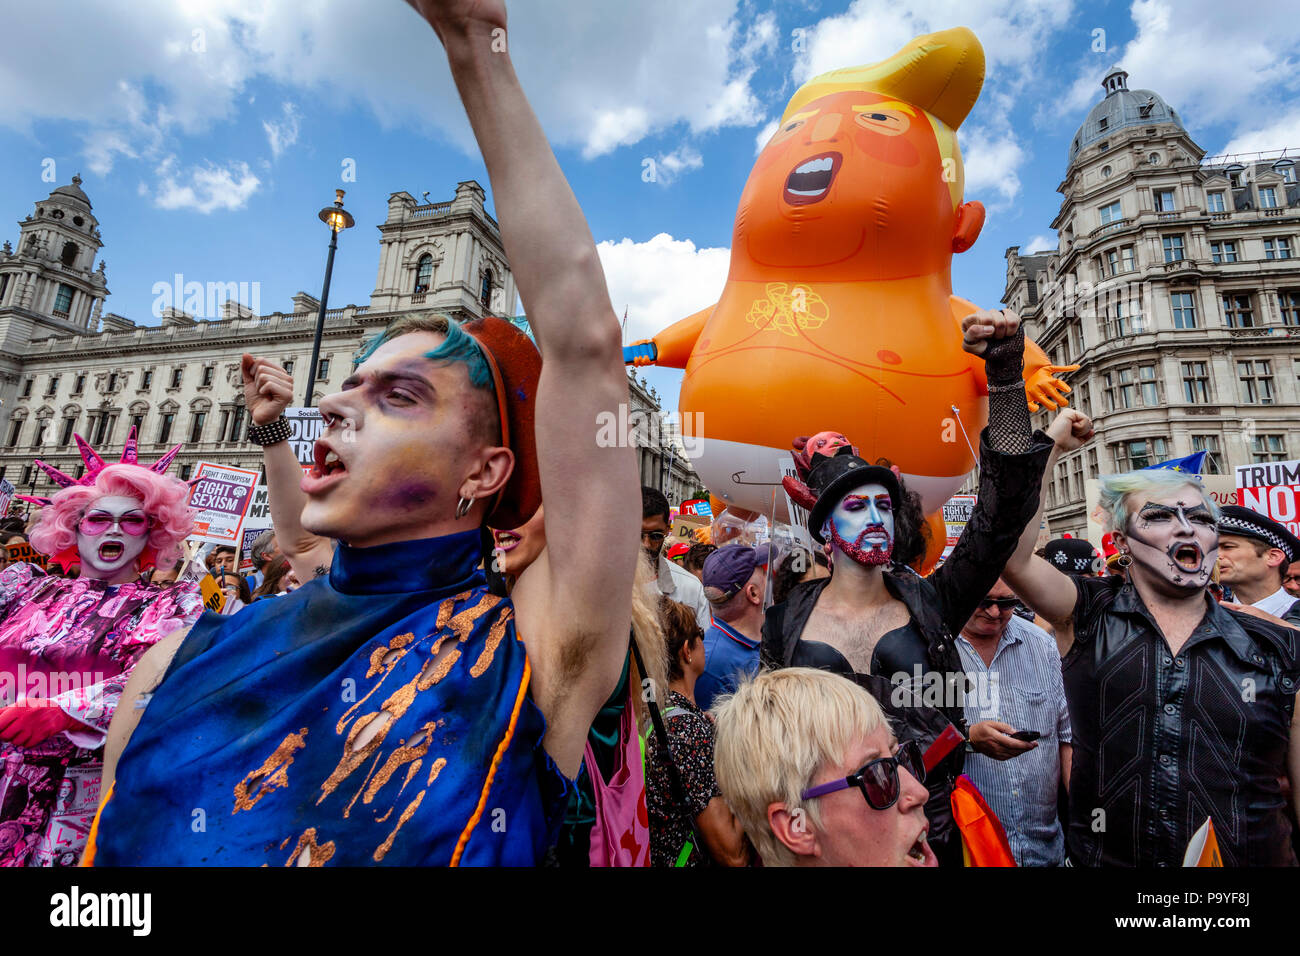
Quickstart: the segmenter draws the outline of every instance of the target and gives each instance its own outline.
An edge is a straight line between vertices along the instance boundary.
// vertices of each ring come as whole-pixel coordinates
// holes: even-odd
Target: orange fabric
[[[965,865],[975,867],[1015,867],[1016,863],[1002,825],[969,777],[963,774],[957,779],[951,798],[954,819],[962,836]]]
[[[513,738],[519,716],[529,683],[531,674],[530,662],[526,658],[523,674],[507,730],[495,753],[487,774],[476,809],[459,837],[449,865],[453,867],[458,866],[465,847],[473,831],[481,819],[497,769]]]
[[[100,801],[89,832],[85,850],[79,866],[84,867],[93,867],[95,854],[99,822],[104,808],[112,797],[115,786],[115,781]]]

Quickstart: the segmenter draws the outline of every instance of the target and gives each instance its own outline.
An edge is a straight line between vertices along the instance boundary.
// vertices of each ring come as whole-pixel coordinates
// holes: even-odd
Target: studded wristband
[[[281,415],[274,421],[265,425],[256,425],[250,422],[247,433],[248,441],[264,447],[288,440],[291,436],[290,426],[285,416]]]

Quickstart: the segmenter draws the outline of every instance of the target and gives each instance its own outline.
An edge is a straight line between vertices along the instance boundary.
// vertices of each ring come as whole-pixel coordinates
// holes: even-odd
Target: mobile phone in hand
[[[1026,730],[1017,732],[1007,735],[1012,738],[1024,742],[1032,742],[1036,741],[1042,737],[1041,733],[1036,731]]]

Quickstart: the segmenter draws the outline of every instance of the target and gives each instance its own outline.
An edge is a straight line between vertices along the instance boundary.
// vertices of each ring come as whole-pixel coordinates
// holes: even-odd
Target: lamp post
[[[330,227],[331,238],[318,317],[315,329],[312,353],[309,366],[304,407],[314,406],[313,394],[318,365],[319,354],[327,307],[328,296],[335,253],[337,248],[337,237],[339,232],[354,225],[356,220],[343,208],[344,189],[336,189],[336,199],[333,205],[320,210],[319,218]]]

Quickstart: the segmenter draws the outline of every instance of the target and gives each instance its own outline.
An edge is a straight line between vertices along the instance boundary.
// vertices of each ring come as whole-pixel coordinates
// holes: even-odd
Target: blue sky
[[[652,4],[582,0],[510,2],[511,54],[602,249],[615,310],[629,309],[629,338],[646,335],[712,302],[723,282],[736,203],[763,133],[800,82],[826,69],[881,60],[917,33],[969,25],[984,43],[988,72],[984,93],[960,132],[967,170],[967,196],[988,206],[988,222],[975,248],[954,260],[954,291],[987,306],[997,303],[1003,291],[1006,247],[1050,244],[1069,138],[1101,93],[1099,79],[1112,63],[1123,63],[1134,88],[1151,88],[1169,100],[1207,152],[1300,146],[1300,108],[1295,107],[1300,23],[1278,3],[1243,14],[1234,5],[1194,0],[1085,3],[1068,1],[920,0],[905,5],[883,0],[659,0]],[[486,181],[435,35],[399,0],[322,0],[312,5],[232,0],[20,4],[5,0],[10,49],[0,67],[0,209],[12,224],[32,211],[32,204],[79,171],[101,225],[110,295],[106,309],[152,325],[153,285],[181,272],[188,281],[258,283],[261,311],[288,310],[295,291],[319,295],[328,235],[315,214],[341,186],[359,227],[341,237],[330,305],[368,302],[378,263],[377,231],[391,191],[446,200],[460,179]],[[679,373],[663,369],[649,376],[672,408]],[[642,181],[646,158],[656,161],[657,182]],[[340,181],[346,160],[355,160],[356,181]],[[52,159],[56,184],[41,180]],[[17,240],[16,223],[1,238]]]

